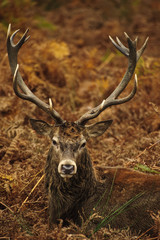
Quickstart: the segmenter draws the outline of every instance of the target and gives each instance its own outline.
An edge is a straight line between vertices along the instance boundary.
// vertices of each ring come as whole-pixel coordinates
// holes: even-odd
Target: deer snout
[[[62,164],[61,169],[64,174],[72,174],[74,171],[74,165],[65,164],[67,165],[63,165]]]
[[[76,163],[72,160],[68,159],[64,159],[66,160],[62,160],[59,164],[58,167],[58,171],[61,176],[62,177],[67,178],[65,177],[71,178],[75,173],[76,175],[77,169]]]

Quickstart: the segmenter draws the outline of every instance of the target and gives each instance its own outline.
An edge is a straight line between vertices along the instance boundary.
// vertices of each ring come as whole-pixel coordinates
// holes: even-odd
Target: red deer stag
[[[56,123],[52,125],[40,120],[30,120],[32,127],[40,134],[49,136],[51,140],[52,144],[47,157],[45,172],[45,186],[48,193],[49,203],[49,224],[56,223],[58,219],[63,219],[64,223],[71,220],[80,225],[83,216],[87,220],[92,214],[97,212],[98,216],[103,216],[104,220],[97,218],[90,222],[91,225],[98,226],[105,226],[109,223],[112,226],[118,228],[124,228],[128,226],[135,231],[145,231],[153,226],[153,221],[150,215],[150,211],[156,211],[160,210],[160,176],[140,173],[135,171],[124,168],[106,168],[104,176],[106,181],[100,182],[96,180],[91,160],[86,148],[86,141],[91,137],[97,137],[104,133],[111,124],[112,120],[103,121],[89,125],[85,125],[89,120],[95,118],[108,107],[124,103],[132,99],[136,92],[137,86],[137,79],[136,74],[133,90],[128,96],[118,99],[118,97],[126,87],[131,79],[135,69],[136,64],[146,47],[147,39],[141,49],[136,52],[137,41],[137,37],[133,42],[125,32],[125,34],[128,44],[128,49],[123,45],[117,37],[117,43],[110,37],[111,42],[120,52],[128,58],[128,67],[124,76],[120,83],[107,99],[103,100],[101,104],[87,112],[74,122],[68,122],[62,119],[58,112],[52,106],[51,99],[48,104],[42,102],[38,97],[33,94],[22,79],[17,62],[18,51],[28,39],[27,35],[28,29],[24,34],[18,43],[14,45],[14,38],[18,31],[15,31],[10,37],[10,25],[8,31],[7,45],[9,61],[13,76],[13,88],[17,96],[21,98],[32,102],[51,116]]]

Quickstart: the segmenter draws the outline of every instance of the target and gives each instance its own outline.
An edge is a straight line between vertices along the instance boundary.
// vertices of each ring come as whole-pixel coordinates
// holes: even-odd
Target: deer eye
[[[52,139],[52,144],[55,146],[57,146],[58,143],[56,139]]]
[[[83,142],[80,147],[80,148],[84,148],[86,146],[86,142]]]

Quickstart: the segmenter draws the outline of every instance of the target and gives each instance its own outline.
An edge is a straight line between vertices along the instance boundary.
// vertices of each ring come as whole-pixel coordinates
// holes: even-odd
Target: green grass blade
[[[136,196],[132,198],[128,201],[122,205],[122,206],[115,210],[112,210],[109,215],[104,218],[97,226],[94,230],[93,232],[94,233],[90,235],[90,237],[104,226],[112,221],[119,215],[126,210],[126,208],[139,198],[143,195],[144,195],[145,192],[143,192],[136,195]]]

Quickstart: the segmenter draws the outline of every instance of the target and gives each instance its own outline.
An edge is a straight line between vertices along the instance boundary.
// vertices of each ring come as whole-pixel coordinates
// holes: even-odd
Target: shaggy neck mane
[[[55,198],[52,198],[51,203],[52,204],[51,213],[53,210],[54,215],[51,219],[53,220],[61,218],[63,219],[68,218],[78,220],[79,211],[81,207],[87,198],[95,194],[96,188],[96,181],[90,157],[86,149],[82,156],[81,154],[81,159],[77,159],[78,164],[77,165],[77,173],[66,181],[66,180],[59,175],[57,168],[58,168],[57,163],[52,159],[53,155],[52,153],[53,149],[51,148],[48,155],[46,166],[46,190]]]

